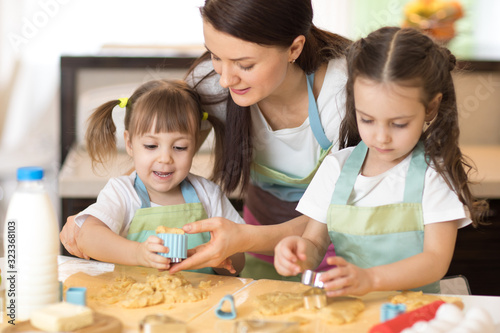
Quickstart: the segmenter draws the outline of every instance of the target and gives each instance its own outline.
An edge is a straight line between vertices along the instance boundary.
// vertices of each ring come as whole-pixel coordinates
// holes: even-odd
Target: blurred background
[[[18,167],[36,164],[45,168],[47,184],[62,223],[67,219],[68,211],[63,212],[61,199],[65,197],[92,199],[92,193],[72,181],[70,171],[66,172],[70,178],[62,178],[61,138],[61,94],[69,91],[61,83],[61,57],[133,57],[196,57],[203,52],[202,23],[198,8],[203,5],[203,0],[4,0],[0,0],[0,225],[3,223],[9,199],[16,186],[15,173]],[[411,26],[424,30],[448,45],[458,58],[468,64],[464,73],[457,75],[461,128],[461,143],[477,156],[475,161],[483,167],[481,196],[493,199],[500,198],[500,188],[497,184],[498,172],[487,172],[486,168],[492,168],[500,163],[500,50],[499,23],[500,1],[494,0],[431,1],[427,0],[312,0],[315,15],[314,22],[318,26],[353,39],[365,36],[373,30],[386,25]],[[76,105],[86,114],[109,97],[102,90],[94,91],[110,78],[107,69],[97,70],[93,78],[80,77],[71,89]],[[156,75],[157,68],[149,67],[138,73],[123,74],[115,68],[112,74],[118,79],[110,85],[113,92],[127,92],[146,79]],[[73,113],[80,127],[84,118],[79,110],[62,110]],[[76,128],[76,141],[81,140],[82,128]],[[174,71],[174,76],[182,76],[186,69]],[[61,178],[70,185],[62,189]],[[68,169],[80,164],[77,158]]]

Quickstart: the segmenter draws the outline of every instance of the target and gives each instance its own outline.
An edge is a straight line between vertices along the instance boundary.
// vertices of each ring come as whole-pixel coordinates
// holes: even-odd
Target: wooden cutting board
[[[158,270],[144,267],[116,265],[113,272],[106,273],[95,276],[91,276],[81,272],[72,275],[67,278],[64,283],[64,290],[70,287],[87,287],[87,305],[95,311],[102,314],[114,316],[120,320],[126,330],[138,330],[140,321],[147,315],[159,313],[165,314],[179,320],[189,323],[216,304],[225,295],[234,293],[253,281],[252,279],[247,279],[190,272],[182,272],[182,274],[193,286],[197,286],[202,281],[211,281],[212,286],[209,290],[209,295],[207,299],[200,301],[187,303],[161,304],[144,308],[132,309],[126,309],[117,304],[105,304],[95,298],[101,293],[104,286],[113,282],[116,277],[125,275],[134,279],[139,282],[145,282],[147,276],[151,274],[158,275]]]
[[[122,333],[122,324],[117,318],[110,316],[98,313],[94,313],[94,320],[93,324],[71,332],[76,333]],[[43,332],[36,328],[31,325],[30,321],[25,321],[18,323],[14,326],[10,325],[2,331],[3,333],[26,332]]]
[[[237,315],[236,319],[232,320],[222,320],[217,318],[214,307],[200,316],[190,323],[189,328],[194,332],[232,332],[237,320],[241,320],[259,318],[255,305],[255,301],[259,295],[278,291],[296,293],[303,292],[311,287],[309,287],[296,282],[291,282],[261,279],[263,280],[256,280],[236,293],[234,297]],[[375,292],[359,298],[365,303],[365,310],[358,316],[356,321],[352,323],[343,325],[337,325],[329,324],[318,312],[306,310],[302,308],[287,314],[264,317],[260,315],[261,319],[272,321],[292,322],[297,320],[298,318],[305,319],[301,324],[296,324],[299,332],[322,332],[353,333],[366,332],[373,326],[379,322],[380,312],[380,308],[383,303],[387,302],[390,296],[397,294],[397,292]],[[341,301],[347,298],[329,298],[328,303]]]

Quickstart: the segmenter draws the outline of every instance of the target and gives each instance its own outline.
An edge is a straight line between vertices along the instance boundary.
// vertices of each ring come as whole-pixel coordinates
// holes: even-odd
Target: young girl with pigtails
[[[327,259],[328,263],[336,267],[322,273],[321,277],[328,296],[361,295],[374,291],[416,289],[434,293],[439,292],[439,280],[446,274],[452,258],[458,229],[472,223],[477,225],[486,207],[484,202],[475,200],[470,193],[468,175],[471,167],[464,159],[458,146],[459,127],[455,91],[451,73],[457,60],[448,50],[417,30],[385,27],[352,44],[347,53],[348,71],[346,113],[340,128],[340,151],[332,153],[326,157],[296,209],[310,218],[302,236],[291,236],[284,239],[277,245],[275,252],[275,267],[282,275],[295,275],[303,270],[316,267],[330,243],[334,243],[337,255]]]
[[[100,193],[96,202],[76,216],[75,221],[81,229],[76,240],[78,247],[90,257],[98,260],[128,265],[138,265],[166,270],[171,267],[170,260],[158,254],[170,251],[155,234],[156,227],[160,225],[176,228],[180,228],[187,223],[212,217],[220,216],[237,223],[245,223],[217,185],[208,180],[190,173],[191,164],[199,143],[199,131],[203,121],[210,121],[217,136],[223,129],[221,123],[202,110],[199,96],[183,81],[154,80],[141,85],[130,97],[107,102],[96,109],[89,119],[86,134],[86,146],[93,163],[105,163],[117,150],[115,139],[116,128],[112,118],[113,109],[117,106],[125,108],[125,127],[124,138],[128,155],[132,158],[135,171],[128,175],[111,179]],[[234,254],[217,267],[199,269],[199,273],[238,274],[244,266],[243,254]],[[210,239],[210,233],[188,235],[188,243],[190,248],[207,243]]]

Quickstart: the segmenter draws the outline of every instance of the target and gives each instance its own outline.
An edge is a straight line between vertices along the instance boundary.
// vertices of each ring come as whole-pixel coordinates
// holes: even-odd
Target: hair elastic
[[[120,101],[119,106],[119,107],[124,108],[127,106],[128,102],[128,98],[119,98],[118,100]]]
[[[202,115],[202,120],[207,120],[208,118],[208,113],[207,112],[203,112]]]

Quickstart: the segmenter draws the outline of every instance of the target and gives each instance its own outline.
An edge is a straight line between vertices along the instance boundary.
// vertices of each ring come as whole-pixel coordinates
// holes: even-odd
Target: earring
[[[429,126],[430,124],[430,122],[426,122],[426,125]]]
[[[295,63],[296,59],[292,59],[290,62],[291,64]]]

